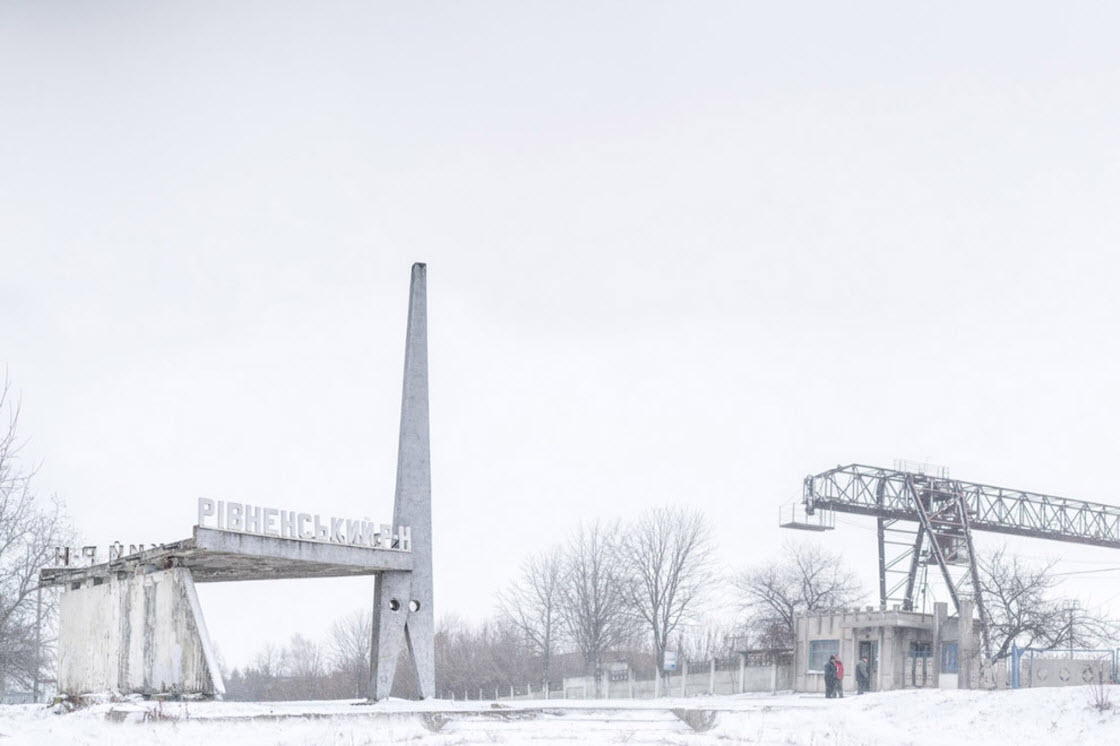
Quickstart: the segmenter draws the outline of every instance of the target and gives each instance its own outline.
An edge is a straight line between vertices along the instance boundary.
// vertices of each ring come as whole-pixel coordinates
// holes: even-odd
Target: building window
[[[811,672],[823,672],[830,656],[839,655],[839,640],[834,639],[830,640],[811,640],[809,643],[809,653],[808,670]]]
[[[958,642],[943,642],[941,648],[941,673],[958,673]]]

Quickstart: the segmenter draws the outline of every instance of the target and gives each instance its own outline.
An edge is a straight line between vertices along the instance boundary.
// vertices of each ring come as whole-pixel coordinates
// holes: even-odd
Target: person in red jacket
[[[843,664],[840,658],[836,657],[835,662],[835,685],[834,697],[843,698],[843,681],[844,671]]]

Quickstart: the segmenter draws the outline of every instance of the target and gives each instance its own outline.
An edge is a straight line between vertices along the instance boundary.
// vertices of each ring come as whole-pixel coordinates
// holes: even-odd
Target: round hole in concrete
[[[409,602],[409,609],[411,612],[415,612],[419,611],[421,605],[419,601],[414,599]]]
[[[390,599],[389,604],[389,609],[394,612],[399,610],[401,606],[400,601],[394,598],[395,599]]]

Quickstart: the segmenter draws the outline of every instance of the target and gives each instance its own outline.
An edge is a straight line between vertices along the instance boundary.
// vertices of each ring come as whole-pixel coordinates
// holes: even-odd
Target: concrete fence
[[[599,699],[650,699],[661,696],[682,697],[709,695],[728,695],[751,692],[774,692],[791,690],[793,679],[792,663],[783,663],[747,666],[741,661],[686,662],[680,669],[659,680],[654,669],[647,672],[623,671],[604,671],[599,689]],[[454,699],[533,700],[546,699],[596,699],[595,676],[565,677],[561,685],[546,692],[541,687],[530,684],[515,685],[467,692],[448,692],[444,695]]]

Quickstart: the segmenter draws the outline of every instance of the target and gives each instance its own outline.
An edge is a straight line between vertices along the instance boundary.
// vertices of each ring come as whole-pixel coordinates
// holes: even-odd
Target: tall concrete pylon
[[[378,575],[374,596],[371,685],[371,699],[382,700],[390,696],[402,640],[406,643],[423,699],[435,697],[431,495],[427,348],[426,264],[417,263],[412,266],[406,344],[393,525],[411,527],[412,572],[385,572]]]

